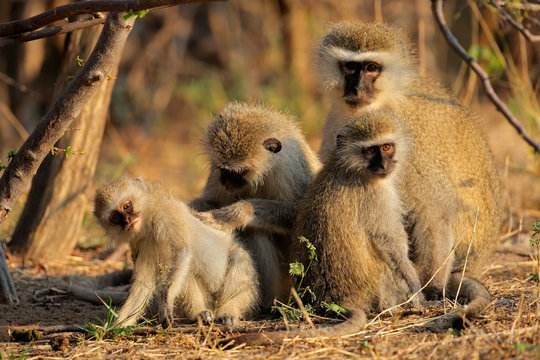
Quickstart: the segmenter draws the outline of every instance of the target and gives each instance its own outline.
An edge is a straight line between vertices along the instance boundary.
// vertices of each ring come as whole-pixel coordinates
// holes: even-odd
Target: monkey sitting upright
[[[94,214],[112,241],[129,243],[133,255],[134,267],[132,285],[125,303],[122,307],[115,322],[123,326],[134,325],[150,301],[156,304],[161,324],[165,329],[172,324],[175,300],[180,299],[180,310],[191,320],[201,317],[203,321],[210,322],[214,317],[226,324],[233,324],[257,307],[259,299],[256,272],[249,253],[238,244],[231,233],[217,230],[203,223],[193,215],[187,205],[173,197],[159,185],[126,176],[101,187],[96,193]]]
[[[417,272],[408,256],[408,241],[403,222],[403,211],[398,188],[401,172],[408,160],[408,149],[411,141],[399,126],[397,118],[388,110],[378,109],[353,116],[338,133],[335,152],[328,159],[299,204],[294,233],[294,238],[304,236],[314,245],[318,259],[312,263],[304,281],[315,293],[318,302],[336,303],[363,318],[365,311],[390,307],[416,293],[411,302],[418,305],[424,301]],[[305,259],[305,250],[299,242],[293,242],[292,260]],[[408,286],[402,286],[403,279]]]
[[[207,126],[204,138],[205,153],[210,157],[211,168],[203,194],[189,205],[199,211],[211,211],[197,215],[213,226],[224,229],[237,230],[237,235],[254,255],[261,281],[262,294],[264,306],[272,305],[274,298],[288,295],[290,288],[289,283],[286,279],[287,270],[281,266],[287,256],[297,203],[312,180],[312,176],[321,166],[316,154],[311,150],[300,129],[292,117],[257,104],[239,103],[229,103]]]

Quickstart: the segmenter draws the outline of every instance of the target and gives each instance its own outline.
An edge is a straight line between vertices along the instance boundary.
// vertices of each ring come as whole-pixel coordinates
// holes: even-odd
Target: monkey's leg
[[[260,280],[261,293],[262,297],[262,304],[264,308],[271,306],[275,298],[286,295],[285,287],[283,286],[285,282],[281,275],[280,260],[281,257],[279,251],[275,246],[267,234],[255,232],[254,236],[250,239],[248,238],[245,243],[254,255]]]
[[[194,276],[189,276],[186,280],[184,287],[181,292],[182,296],[182,300],[181,304],[182,310],[190,321],[196,321],[199,315],[204,323],[211,323],[214,317],[213,311],[211,306],[212,300],[212,296],[198,278]]]
[[[240,318],[258,305],[259,299],[259,295],[258,286],[256,282],[257,276],[253,262],[249,253],[238,245],[234,244],[230,251],[228,267],[223,284],[216,299],[217,317],[223,323],[227,325],[235,325]]]
[[[165,329],[172,325],[174,318],[174,308],[175,300],[186,287],[191,277],[190,272],[192,268],[192,253],[188,248],[184,248],[179,251],[175,258],[175,265],[166,267],[160,271],[160,280],[158,278],[156,299],[160,322]]]
[[[443,293],[442,289],[446,286],[454,261],[455,256],[452,250],[454,243],[454,238],[450,224],[450,217],[442,216],[434,216],[432,211],[425,210],[422,213],[418,212],[413,220],[414,225],[411,236],[414,249],[414,262],[420,275],[421,284],[426,284],[433,275],[433,278],[429,285],[424,289],[424,294],[427,299],[440,299]]]

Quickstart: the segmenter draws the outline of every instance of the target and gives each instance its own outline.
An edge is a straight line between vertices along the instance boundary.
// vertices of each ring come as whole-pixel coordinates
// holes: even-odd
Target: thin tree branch
[[[26,19],[11,21],[6,23],[0,24],[0,37],[2,37],[29,32],[62,19],[81,14],[92,14],[98,12],[125,12],[131,9],[136,11],[165,6],[170,6],[200,1],[201,0],[93,0],[91,1],[81,1],[60,6]]]
[[[490,0],[490,3],[496,8],[503,19],[520,32],[521,32],[526,39],[531,42],[535,42],[540,41],[540,35],[533,34],[521,24],[512,17],[504,8],[499,5],[498,1]]]
[[[537,153],[540,152],[540,144],[534,139],[532,137],[499,97],[495,91],[489,79],[488,75],[480,65],[467,52],[460,44],[447,25],[446,22],[443,11],[443,0],[432,0],[432,9],[433,15],[442,33],[449,44],[477,75],[484,87],[488,96],[496,108],[497,108],[516,130],[520,135]]]
[[[86,103],[105,79],[120,55],[127,37],[131,30],[135,19],[122,20],[122,14],[114,13],[109,13],[97,44],[84,66],[79,73],[70,83],[56,101],[52,108],[42,119],[11,161],[0,178],[0,224],[4,221],[20,196],[26,189],[28,184],[43,160],[52,147],[62,136],[72,122],[79,114]]]
[[[0,39],[0,48],[18,43],[30,41],[52,36],[64,33],[75,31],[101,24],[105,23],[105,17],[100,17],[92,19],[76,21],[64,24],[64,25],[49,27],[45,29],[31,32],[27,32],[20,34],[12,35],[3,39]]]

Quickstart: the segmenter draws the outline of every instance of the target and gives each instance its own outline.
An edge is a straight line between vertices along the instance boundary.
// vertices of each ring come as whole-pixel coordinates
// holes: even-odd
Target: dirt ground
[[[21,302],[18,306],[0,306],[0,353],[6,358],[48,359],[55,358],[125,359],[148,358],[291,358],[372,358],[473,359],[477,358],[504,359],[509,358],[538,359],[540,355],[540,331],[538,315],[538,284],[529,279],[536,265],[531,257],[528,233],[520,233],[503,239],[493,257],[493,261],[483,274],[483,280],[495,299],[481,318],[474,321],[471,327],[459,333],[453,331],[433,332],[422,327],[422,320],[440,315],[443,308],[442,302],[433,302],[419,311],[398,312],[374,322],[355,336],[338,338],[295,339],[279,344],[256,347],[241,347],[224,350],[217,346],[217,342],[231,336],[227,331],[177,322],[172,330],[163,331],[159,328],[139,328],[134,335],[107,340],[89,339],[73,325],[84,325],[88,320],[98,325],[108,316],[105,305],[96,305],[76,299],[63,293],[71,276],[76,275],[93,276],[123,268],[125,262],[99,260],[100,252],[96,250],[78,250],[65,262],[48,266],[48,268],[26,267],[15,257],[11,256],[9,263]],[[29,342],[10,339],[9,331],[38,329],[42,335],[40,339]],[[253,329],[284,325],[281,319],[241,322],[237,329]]]

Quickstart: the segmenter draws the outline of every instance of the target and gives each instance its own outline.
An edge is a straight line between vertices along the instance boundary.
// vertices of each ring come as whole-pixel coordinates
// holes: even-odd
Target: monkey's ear
[[[274,138],[269,138],[263,141],[263,146],[268,150],[274,153],[278,153],[282,148],[282,144],[281,143],[278,139]]]

